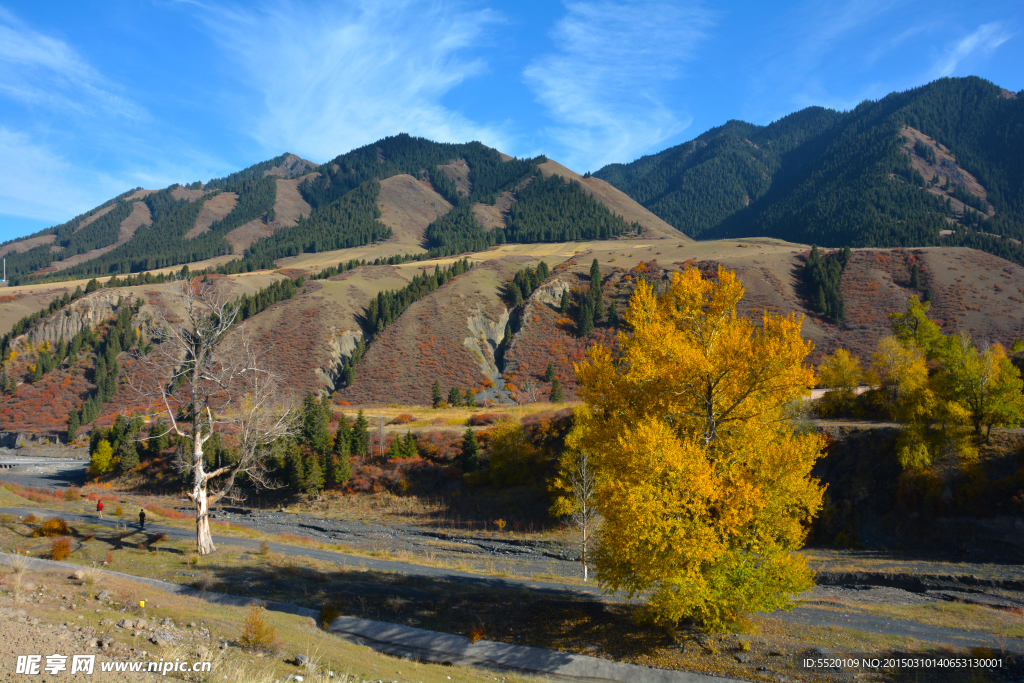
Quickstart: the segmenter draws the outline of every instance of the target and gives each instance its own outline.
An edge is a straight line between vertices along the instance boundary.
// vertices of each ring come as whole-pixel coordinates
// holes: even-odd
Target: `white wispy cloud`
[[[976,56],[987,56],[991,54],[1011,37],[1011,33],[1005,28],[1001,22],[993,22],[981,25],[973,32],[949,45],[942,56],[935,63],[932,70],[931,77],[938,78],[952,75],[962,62]]]
[[[193,3],[211,36],[240,71],[242,81],[257,92],[257,109],[245,124],[252,135],[270,150],[286,150],[323,160],[388,135],[404,132],[441,141],[465,141],[473,139],[501,148],[509,139],[502,127],[477,122],[443,105],[442,98],[459,84],[485,73],[488,67],[482,60],[465,55],[488,39],[488,28],[502,19],[493,11],[470,9],[456,3],[413,0],[369,1],[358,2],[301,6],[289,3],[264,4],[257,7],[210,8]]]
[[[27,106],[92,116],[98,114],[141,120],[147,116],[145,109],[119,93],[120,88],[97,71],[72,47],[63,41],[33,30],[7,10],[0,8],[0,94]]]
[[[0,168],[0,213],[27,218],[57,222],[67,220],[128,189],[116,179],[104,173],[91,172],[85,175],[62,155],[47,145],[34,141],[29,134],[0,125],[0,156],[4,161]],[[15,236],[4,234],[3,240]]]
[[[681,76],[684,63],[693,58],[712,23],[712,14],[697,2],[574,2],[566,5],[567,14],[556,24],[552,36],[557,51],[535,59],[524,69],[524,79],[556,124],[546,131],[563,148],[561,161],[578,170],[595,169],[609,162],[631,160],[687,127],[692,119],[669,104],[666,89],[671,82]]]

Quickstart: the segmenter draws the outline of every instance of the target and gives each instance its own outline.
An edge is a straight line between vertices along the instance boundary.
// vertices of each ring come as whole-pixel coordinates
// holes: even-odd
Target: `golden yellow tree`
[[[823,439],[815,433],[795,435],[789,408],[813,383],[813,370],[804,363],[813,345],[800,337],[800,320],[765,313],[759,326],[737,315],[736,306],[745,292],[733,273],[719,268],[717,283],[690,269],[674,276],[665,294],[658,299],[649,285],[640,281],[625,318],[633,333],[619,335],[621,356],[602,346],[591,347],[586,360],[574,366],[584,404],[577,411],[563,470],[575,462],[575,453],[588,452],[598,472],[597,505],[603,521],[593,558],[599,582],[606,591],[622,589],[633,595],[649,593],[648,610],[655,622],[672,624],[689,617],[711,629],[723,628],[747,612],[790,607],[790,594],[809,588],[813,580],[804,562],[790,552],[803,545],[807,523],[821,506],[822,489],[809,472],[823,450]]]
[[[858,358],[844,349],[840,348],[831,356],[826,359],[818,368],[820,385],[829,390],[820,400],[821,412],[825,415],[833,415],[841,412],[852,404],[855,397],[855,391],[863,379],[863,372]]]

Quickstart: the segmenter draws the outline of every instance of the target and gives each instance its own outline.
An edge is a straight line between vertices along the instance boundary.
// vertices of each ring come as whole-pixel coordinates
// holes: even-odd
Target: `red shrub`
[[[508,419],[508,413],[479,413],[471,416],[467,423],[472,426],[479,426],[490,425],[502,420]]]

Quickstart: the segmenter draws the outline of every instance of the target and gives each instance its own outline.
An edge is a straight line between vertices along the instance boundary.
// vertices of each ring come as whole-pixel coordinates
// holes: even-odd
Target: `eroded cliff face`
[[[465,337],[463,343],[472,355],[480,369],[494,384],[493,388],[477,393],[477,399],[481,401],[489,399],[497,401],[508,400],[509,397],[501,371],[498,366],[500,359],[500,349],[504,336],[504,329],[510,318],[510,311],[503,307],[500,315],[496,320],[491,318],[480,308],[467,318],[467,325],[471,336]]]
[[[128,291],[114,288],[97,290],[72,303],[63,310],[55,313],[42,320],[23,336],[34,346],[46,342],[56,346],[62,337],[67,343],[81,331],[87,328],[96,328],[116,315],[118,301],[127,302],[134,294]],[[154,308],[144,300],[133,322],[147,340],[156,334]]]
[[[56,345],[62,337],[66,342],[86,328],[94,328],[106,321],[114,315],[119,295],[112,290],[98,290],[76,301],[60,311],[42,320],[26,334],[33,346],[46,342]]]
[[[316,368],[316,374],[322,384],[330,391],[334,391],[338,386],[344,362],[351,357],[359,342],[363,337],[363,331],[358,328],[353,329],[349,328],[339,330],[338,328],[330,327],[330,335],[327,343],[333,361],[325,368]]]

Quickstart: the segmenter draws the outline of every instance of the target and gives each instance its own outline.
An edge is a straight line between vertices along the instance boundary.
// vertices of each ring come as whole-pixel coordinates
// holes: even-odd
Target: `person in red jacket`
[[[97,502],[97,509],[98,515],[102,520],[103,514],[103,504],[101,500]]]

